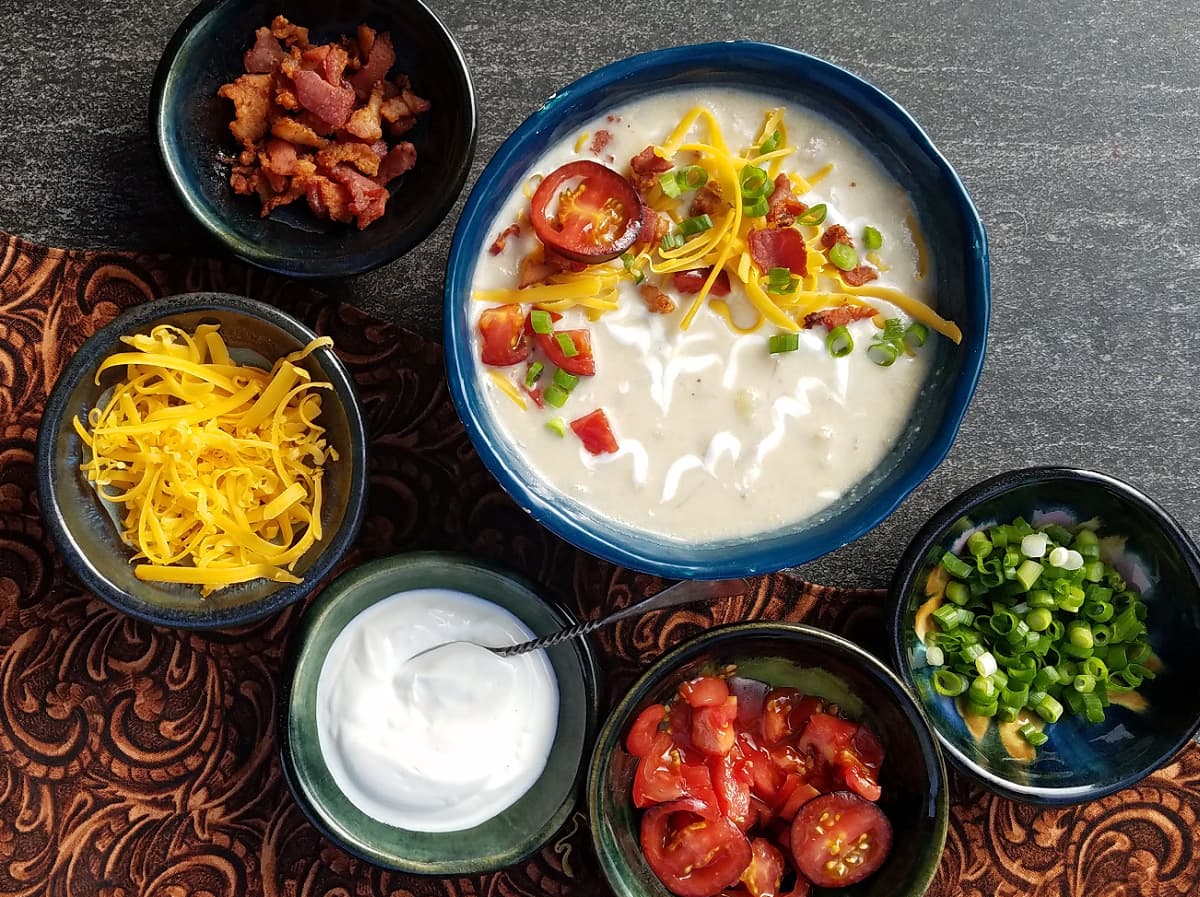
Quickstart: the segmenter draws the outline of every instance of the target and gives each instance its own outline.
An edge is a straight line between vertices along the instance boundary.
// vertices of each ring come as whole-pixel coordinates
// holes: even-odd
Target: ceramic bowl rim
[[[287,648],[280,669],[279,688],[275,706],[276,752],[288,790],[310,823],[326,838],[357,858],[382,868],[425,875],[465,875],[487,873],[524,860],[543,847],[574,811],[578,810],[586,774],[590,745],[599,724],[602,683],[596,649],[589,638],[573,639],[586,698],[584,738],[574,782],[559,808],[547,823],[542,837],[525,850],[502,855],[500,864],[460,865],[441,861],[427,864],[387,864],[341,839],[315,810],[308,792],[300,786],[291,752],[290,716],[289,709],[298,665],[311,635],[306,621],[318,605],[336,599],[327,597],[338,591],[342,596],[351,594],[361,580],[400,563],[442,562],[468,566],[509,581],[533,596],[566,626],[578,622],[571,610],[548,595],[548,590],[524,576],[487,559],[457,551],[422,550],[401,552],[369,561],[343,573],[307,607],[289,635]]]
[[[37,479],[42,515],[60,554],[87,589],[117,609],[145,622],[186,630],[213,630],[257,622],[300,600],[315,589],[340,560],[356,538],[365,516],[367,476],[367,435],[352,375],[330,347],[321,347],[310,354],[324,370],[345,413],[350,440],[350,454],[338,462],[351,464],[350,490],[341,527],[329,539],[299,584],[285,584],[259,599],[230,607],[206,617],[194,617],[178,610],[157,610],[144,603],[135,601],[100,575],[75,543],[71,529],[56,498],[55,485],[66,474],[56,462],[56,444],[50,435],[58,430],[70,394],[76,384],[99,364],[101,359],[92,357],[91,347],[115,342],[118,337],[144,328],[161,318],[190,313],[230,312],[265,322],[305,344],[317,338],[313,330],[275,306],[234,294],[201,291],[158,298],[128,308],[86,339],[61,371],[47,399],[40,425],[37,446]]]
[[[446,269],[443,311],[443,335],[448,385],[460,419],[486,467],[521,508],[548,529],[585,552],[624,567],[674,579],[745,576],[803,564],[857,540],[883,522],[943,461],[953,444],[978,382],[986,352],[990,304],[990,266],[985,227],[959,176],[913,117],[880,88],[839,66],[803,52],[763,42],[741,40],[679,46],[631,56],[603,66],[558,90],[505,140],[476,181],[457,223]],[[523,149],[583,97],[608,89],[646,69],[669,70],[719,61],[730,69],[746,57],[766,58],[789,74],[818,71],[839,85],[840,92],[866,98],[854,104],[868,106],[903,129],[911,142],[903,154],[925,157],[952,189],[955,210],[961,219],[968,302],[978,317],[978,345],[963,345],[963,370],[954,382],[947,408],[928,447],[914,459],[907,473],[865,502],[846,510],[844,523],[823,537],[792,534],[773,547],[762,548],[752,540],[709,542],[678,560],[664,560],[656,549],[662,538],[606,521],[601,525],[584,522],[555,491],[540,492],[535,482],[526,482],[509,468],[503,434],[471,386],[476,376],[469,335],[460,329],[455,311],[466,293],[457,273],[471,268],[485,241],[483,231],[491,222],[480,219],[485,198],[504,171],[519,161]]]
[[[461,115],[468,135],[464,152],[455,160],[447,188],[416,227],[403,232],[375,253],[338,256],[336,260],[320,254],[312,257],[286,256],[258,249],[254,244],[234,238],[224,226],[223,216],[205,214],[195,200],[174,154],[168,150],[166,135],[171,118],[164,106],[168,84],[180,60],[179,53],[191,34],[210,15],[229,5],[236,5],[240,0],[202,0],[187,15],[172,34],[157,64],[150,87],[148,119],[157,157],[176,197],[191,216],[211,238],[242,260],[266,270],[302,279],[352,276],[367,273],[394,261],[420,244],[441,225],[459,198],[470,172],[478,140],[478,109],[474,85],[466,58],[458,41],[443,20],[422,0],[404,0],[405,4],[418,10],[445,41],[452,54],[463,91]]]
[[[1155,520],[1176,548],[1200,589],[1200,551],[1184,529],[1164,507],[1136,487],[1107,473],[1069,466],[1033,466],[1004,472],[983,480],[947,501],[925,524],[911,540],[899,562],[889,588],[889,599],[892,603],[889,645],[892,660],[906,688],[914,694],[924,710],[924,703],[919,697],[904,643],[904,620],[907,610],[906,596],[924,565],[924,557],[929,548],[946,530],[971,509],[1020,486],[1056,481],[1070,481],[1100,487],[1143,509]],[[1022,785],[991,772],[965,755],[944,734],[930,713],[930,721],[947,761],[955,768],[1007,799],[1040,806],[1067,806],[1101,798],[1133,785],[1164,765],[1200,731],[1200,714],[1168,750],[1160,753],[1150,765],[1103,786],[1082,785],[1067,788]]]
[[[620,743],[614,732],[631,721],[631,711],[653,686],[659,683],[674,669],[710,644],[723,641],[737,642],[740,637],[777,636],[790,641],[809,640],[824,642],[848,652],[856,662],[884,683],[893,700],[904,708],[916,734],[936,785],[935,836],[939,843],[936,856],[941,858],[949,828],[949,781],[936,731],[922,704],[894,671],[869,651],[843,636],[810,624],[785,621],[752,620],[714,627],[678,644],[658,659],[635,680],[611,709],[597,735],[588,767],[586,797],[593,849],[607,880],[610,864],[599,838],[603,822],[598,813],[602,774],[611,759],[602,749],[607,742]],[[925,894],[940,866],[934,861],[929,863],[915,894]]]

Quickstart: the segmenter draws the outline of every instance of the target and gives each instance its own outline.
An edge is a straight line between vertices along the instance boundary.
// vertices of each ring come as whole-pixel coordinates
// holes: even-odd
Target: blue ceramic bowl
[[[444,218],[462,190],[475,151],[476,121],[473,87],[462,52],[444,24],[419,0],[362,0],[341,4],[307,0],[205,0],[184,20],[164,51],[150,91],[150,128],[168,177],[181,203],[214,238],[239,257],[260,267],[298,277],[332,277],[363,273],[393,260],[420,243]],[[281,14],[310,30],[315,43],[332,40],[364,23],[392,35],[398,60],[393,71],[410,75],[414,91],[432,102],[432,108],[405,137],[417,148],[417,166],[389,186],[391,194],[385,215],[364,230],[314,217],[302,199],[261,219],[257,198],[235,195],[229,184],[229,168],[217,159],[239,150],[228,129],[233,104],[217,96],[218,88],[243,73],[242,54],[253,43],[255,30]]]
[[[886,751],[879,777],[883,792],[879,803],[894,828],[892,852],[877,872],[854,887],[815,893],[856,897],[922,897],[937,871],[947,831],[949,804],[943,761],[928,720],[898,678],[871,654],[837,635],[802,624],[757,622],[717,628],[677,647],[647,670],[609,715],[594,747],[588,778],[588,800],[593,839],[602,869],[617,897],[669,897],[669,893],[647,865],[639,842],[640,816],[632,801],[632,784],[638,761],[624,749],[625,739],[634,720],[648,705],[668,701],[682,683],[706,670],[736,664],[738,674],[782,687],[793,687],[838,703],[849,717],[868,724],[880,736]]]
[[[989,788],[1009,798],[1036,804],[1069,804],[1095,799],[1133,784],[1167,762],[1200,729],[1200,651],[1200,552],[1179,525],[1165,510],[1132,486],[1101,473],[1065,468],[1035,468],[1006,473],[979,484],[948,503],[926,525],[907,549],[892,584],[894,606],[893,660],[906,683],[921,699],[951,763]],[[999,743],[994,725],[978,743],[969,733],[952,700],[937,694],[931,687],[932,669],[924,663],[924,648],[913,631],[915,611],[926,600],[925,583],[930,570],[973,529],[1010,521],[1019,516],[1036,524],[1039,519],[1071,525],[1096,519],[1105,549],[1104,555],[1142,595],[1148,607],[1149,642],[1165,668],[1139,690],[1149,704],[1142,713],[1110,705],[1103,723],[1093,725],[1069,716],[1046,729],[1049,739],[1031,763],[1013,761]]]
[[[674,578],[716,578],[752,574],[802,564],[859,538],[887,517],[908,494],[932,472],[948,452],[972,396],[985,354],[990,302],[988,254],[983,226],[960,180],[914,120],[883,92],[839,67],[794,50],[753,42],[726,42],[672,48],[615,62],[565,87],[525,121],[500,148],[477,182],[458,224],[447,269],[444,327],[449,386],[457,409],[480,456],[508,493],[546,527],[585,551],[621,565]],[[872,473],[829,508],[806,522],[750,538],[689,543],[646,534],[593,515],[563,494],[547,486],[508,440],[488,411],[468,318],[470,287],[482,247],[494,237],[489,231],[500,209],[542,153],[602,113],[650,93],[712,84],[756,90],[806,106],[848,130],[917,201],[921,228],[936,259],[938,310],[962,326],[962,345],[931,340],[936,356],[913,417],[888,457]]]
[[[141,581],[134,576],[133,550],[123,542],[112,511],[105,507],[79,469],[87,450],[72,424],[75,417],[86,421],[88,411],[98,405],[103,394],[124,376],[124,367],[107,370],[96,383],[96,370],[107,357],[126,348],[120,337],[147,333],[161,323],[192,330],[201,323],[218,323],[230,349],[252,352],[268,363],[304,347],[316,337],[310,329],[273,306],[235,295],[206,292],[164,298],[130,308],[88,339],[61,373],[47,401],[38,436],[37,457],[39,502],[46,525],[66,563],[87,588],[116,608],[151,623],[186,629],[216,629],[241,625],[264,618],[305,597],[323,581],[353,543],[366,512],[367,446],[364,424],[352,377],[331,348],[318,348],[300,362],[315,380],[331,382],[332,388],[324,393],[319,420],[339,458],[324,469],[322,523],[324,536],[301,557],[293,571],[302,581],[296,585],[260,579],[221,589],[204,598],[196,586]]]

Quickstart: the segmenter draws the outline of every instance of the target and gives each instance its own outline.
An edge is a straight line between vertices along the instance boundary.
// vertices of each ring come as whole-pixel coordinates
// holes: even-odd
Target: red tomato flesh
[[[797,814],[791,830],[792,853],[800,873],[815,885],[822,887],[844,887],[861,881],[878,869],[890,851],[892,840],[891,825],[881,810],[874,804],[850,792],[840,791],[823,795],[806,803]]]
[[[737,881],[752,859],[751,846],[745,835],[726,818],[706,819],[695,801],[682,800],[650,808],[643,816],[641,823],[641,845],[648,864],[667,888],[680,897],[710,897]]]
[[[750,863],[739,878],[752,897],[777,897],[784,871],[784,859],[781,851],[764,838],[752,838],[751,843],[752,858]]]
[[[719,756],[728,753],[733,746],[736,738],[733,722],[737,714],[737,703],[735,697],[729,696],[721,705],[705,706],[693,711],[691,736],[693,744],[700,750],[709,755]]]
[[[635,757],[644,757],[649,753],[659,733],[659,728],[666,718],[667,706],[660,704],[655,704],[646,708],[639,714],[626,739],[626,745],[630,754]]]
[[[535,334],[535,339],[539,347],[553,364],[569,373],[579,376],[590,376],[595,374],[595,365],[589,331],[581,329],[559,331],[549,334]],[[569,337],[575,348],[577,354],[569,356],[565,354],[557,338],[560,334]]]
[[[615,453],[619,447],[603,409],[598,409],[571,422],[570,426],[583,443],[585,449],[595,455],[610,453]]]
[[[594,161],[581,160],[565,164],[544,177],[531,198],[530,218],[535,233],[544,246],[574,261],[591,264],[612,260],[632,246],[637,239],[643,224],[642,200],[634,187],[619,173]]]
[[[529,357],[531,350],[524,328],[524,314],[519,306],[507,305],[484,310],[478,324],[482,339],[481,361],[485,364],[499,366],[507,366],[519,363]]]
[[[679,694],[692,708],[724,704],[730,696],[730,690],[725,680],[711,676],[704,676],[689,681],[680,686]]]

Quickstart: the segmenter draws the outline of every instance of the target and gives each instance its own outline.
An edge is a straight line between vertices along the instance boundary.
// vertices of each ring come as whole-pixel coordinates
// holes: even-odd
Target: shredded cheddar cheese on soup
[[[89,411],[86,426],[78,418],[73,422],[90,455],[81,468],[103,500],[117,506],[122,539],[134,549],[135,575],[141,580],[198,585],[204,597],[224,587],[262,577],[279,582],[299,583],[293,567],[321,536],[322,470],[338,457],[317,421],[321,412],[321,392],[332,384],[315,380],[298,362],[314,350],[333,344],[327,336],[314,340],[303,349],[278,360],[270,371],[233,361],[216,325],[201,325],[192,333],[163,324],[147,334],[121,338],[132,350],[109,356],[97,371],[97,384],[104,370],[125,367],[125,373],[102,406]]]

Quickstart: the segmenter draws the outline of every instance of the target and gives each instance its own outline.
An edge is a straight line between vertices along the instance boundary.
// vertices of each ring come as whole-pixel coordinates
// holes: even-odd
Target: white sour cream
[[[557,327],[590,329],[597,374],[581,378],[565,407],[522,410],[491,381],[480,362],[479,372],[490,410],[512,447],[550,487],[594,513],[638,529],[686,542],[753,536],[813,517],[848,493],[886,458],[912,415],[935,348],[936,333],[915,357],[902,356],[889,368],[876,366],[865,351],[879,329],[868,319],[850,325],[855,351],[838,360],[826,353],[824,328],[800,331],[800,350],[772,357],[765,346],[775,328],[769,324],[748,335],[735,333],[710,307],[703,307],[687,332],[679,328],[689,297],[671,315],[651,314],[630,281],[621,281],[620,308],[589,322],[580,310],[569,311]],[[732,150],[751,145],[769,108],[785,106],[789,143],[799,148],[784,161],[784,170],[810,175],[832,161],[834,169],[800,199],[828,205],[825,226],[844,224],[864,257],[861,235],[868,224],[883,233],[880,276],[871,286],[891,287],[928,303],[934,278],[918,274],[918,253],[908,223],[913,206],[905,192],[851,136],[828,120],[789,101],[740,89],[709,88],[653,94],[582,126],[581,132],[609,131],[612,139],[598,156],[574,134],[549,150],[528,172],[545,174],[574,159],[595,159],[621,171],[648,144],[661,144],[691,106],[702,105],[713,111]],[[570,432],[560,438],[544,426],[553,417],[573,418],[603,407],[621,447],[616,454],[592,456]],[[511,289],[517,285],[520,260],[536,245],[529,226],[497,257],[481,248],[473,289]],[[517,190],[489,229],[489,240],[512,222],[529,201]],[[757,317],[736,280],[727,301],[736,322],[749,325]],[[903,316],[886,302],[870,300],[887,317]],[[525,365],[491,371],[507,372],[519,384]],[[471,302],[473,323],[488,305]],[[475,327],[475,357],[479,358],[479,335]]]
[[[477,597],[454,591],[427,589],[400,593],[378,602],[352,619],[331,646],[318,682],[316,719],[321,750],[335,783],[355,806],[378,821],[412,831],[443,832],[472,828],[506,810],[531,788],[543,771],[556,735],[559,701],[553,669],[543,651],[505,659],[475,645],[455,645],[412,659],[427,648],[461,639],[484,645],[513,644],[536,636],[510,612]]]

